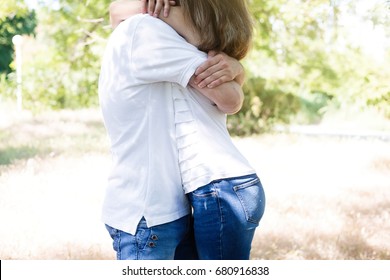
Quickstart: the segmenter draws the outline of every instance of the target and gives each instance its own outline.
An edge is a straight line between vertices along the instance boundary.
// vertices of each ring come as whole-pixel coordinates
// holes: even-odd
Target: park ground
[[[284,260],[297,259],[390,259],[390,142],[376,137],[319,136],[287,133],[271,133],[263,135],[243,138],[234,138],[234,142],[257,170],[266,191],[267,203],[265,214],[256,232],[251,255],[252,259]],[[111,248],[111,241],[100,220],[100,211],[106,179],[110,166],[107,137],[98,110],[47,112],[35,115],[28,112],[0,110],[0,220],[0,259],[114,259],[115,255]]]

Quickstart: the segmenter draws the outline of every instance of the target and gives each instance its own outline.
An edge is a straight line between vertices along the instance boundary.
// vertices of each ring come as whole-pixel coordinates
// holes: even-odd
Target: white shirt
[[[190,209],[182,187],[176,142],[173,94],[186,87],[190,78],[194,73],[197,67],[207,59],[207,55],[188,43],[167,24],[148,15],[136,15],[121,23],[110,36],[103,59],[99,83],[99,96],[104,122],[110,139],[113,165],[109,178],[103,207],[102,218],[103,222],[113,227],[134,235],[139,221],[144,215],[148,227],[170,222],[190,213]]]
[[[186,193],[191,192],[202,186],[206,185],[215,180],[242,176],[256,173],[250,164],[233,143],[226,126],[226,116],[204,96],[193,89],[189,87],[174,92],[175,121],[177,142],[179,155],[179,161],[183,186]]]

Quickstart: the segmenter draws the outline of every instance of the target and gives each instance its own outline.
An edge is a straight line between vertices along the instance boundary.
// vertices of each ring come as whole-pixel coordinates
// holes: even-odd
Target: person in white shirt
[[[235,113],[242,105],[242,92],[237,80],[243,81],[241,72],[234,77],[237,81],[227,81],[215,87],[201,87],[201,83],[208,80],[194,76],[195,71],[206,59],[206,54],[191,46],[161,21],[138,13],[118,26],[111,36],[102,65],[102,72],[99,84],[102,108],[106,126],[111,140],[115,163],[104,206],[103,218],[114,240],[114,246],[119,258],[143,258],[156,258],[173,259],[175,250],[161,250],[170,252],[169,256],[155,249],[163,243],[174,249],[188,228],[188,216],[180,218],[190,212],[182,191],[186,192],[193,208],[196,248],[200,259],[248,259],[254,232],[263,214],[265,200],[263,188],[254,170],[233,144],[226,128],[226,113]],[[206,50],[229,51],[239,60],[248,50],[229,48],[229,42],[220,49],[215,44],[210,48],[207,41],[200,37],[197,33],[182,29],[183,16],[192,17],[194,10],[207,14],[211,6],[201,5],[195,0],[182,1],[179,13],[175,8],[165,21],[175,27],[177,32],[200,49]],[[180,220],[185,220],[187,224],[181,224],[174,242],[165,242],[164,235],[173,237],[170,224],[179,225]],[[149,230],[149,239],[143,244],[137,244],[140,228]],[[197,31],[204,27],[204,18],[191,18]],[[211,61],[202,65],[213,73],[217,73]],[[124,235],[128,237],[129,246],[118,246]],[[241,0],[228,3],[236,5],[245,13]],[[208,4],[218,4],[218,0],[206,0]],[[157,233],[154,229],[166,226]],[[223,4],[217,11],[223,11]],[[169,17],[177,21],[170,22]],[[224,80],[220,76],[219,83]]]

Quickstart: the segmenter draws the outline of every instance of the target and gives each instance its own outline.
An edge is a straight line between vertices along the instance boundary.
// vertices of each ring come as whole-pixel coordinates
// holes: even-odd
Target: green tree
[[[255,35],[253,48],[250,54],[243,62],[247,70],[247,81],[244,88],[246,95],[244,106],[240,113],[229,117],[229,126],[232,132],[243,135],[262,131],[279,122],[298,121],[302,123],[319,122],[324,114],[335,108],[342,109],[346,106],[374,107],[385,115],[390,117],[389,92],[390,61],[389,40],[385,46],[383,58],[376,61],[355,43],[351,35],[359,27],[346,25],[344,20],[352,18],[376,30],[383,30],[388,35],[390,31],[388,4],[383,0],[363,1],[305,0],[248,0],[255,24]],[[108,22],[108,6],[111,0],[58,0],[56,7],[44,5],[37,10],[39,25],[36,41],[38,47],[26,58],[23,70],[23,84],[26,104],[31,108],[47,107],[54,108],[75,108],[85,106],[93,106],[97,104],[97,88],[101,57],[111,29]],[[8,17],[18,1],[8,1],[5,7],[0,8],[0,18]],[[5,79],[0,79],[0,89],[11,88],[4,84]],[[377,3],[363,10],[359,5]]]
[[[40,107],[63,108],[75,108],[96,105],[98,101],[97,96],[97,84],[100,67],[100,60],[108,35],[111,31],[108,22],[108,7],[111,0],[86,0],[82,1],[70,0],[59,0],[58,7],[44,6],[40,7],[38,13],[40,21],[40,31],[37,40],[41,47],[34,55],[34,59],[26,63],[24,84],[27,106],[36,109]]]
[[[255,20],[256,35],[252,52],[244,62],[249,75],[245,90],[247,98],[242,111],[238,114],[230,117],[229,121],[232,132],[242,134],[263,131],[278,122],[288,122],[292,120],[305,123],[319,122],[324,114],[335,109],[343,110],[347,106],[359,106],[362,110],[372,105],[385,115],[389,116],[390,106],[389,99],[390,85],[385,77],[390,75],[389,47],[387,44],[387,54],[377,61],[355,44],[352,35],[362,26],[372,26],[379,29],[384,28],[387,33],[390,26],[388,8],[383,0],[375,0],[370,9],[362,9],[362,5],[369,4],[364,1],[340,1],[316,0],[310,1],[296,0],[292,1],[284,0],[250,0],[250,7]],[[352,19],[360,26],[347,25],[345,21]]]
[[[292,117],[300,112],[305,112],[304,119],[308,121],[318,121],[320,117],[319,111],[332,97],[328,90],[328,84],[332,84],[337,82],[335,78],[337,74],[329,63],[326,48],[326,30],[330,11],[337,13],[337,9],[329,5],[329,1],[325,0],[303,1],[298,0],[294,1],[280,0],[271,1],[261,0],[251,0],[249,5],[255,21],[255,35],[253,49],[248,58],[244,61],[248,74],[248,80],[244,88],[246,95],[244,106],[240,113],[229,117],[229,125],[231,132],[243,135],[262,132],[277,123],[288,123]]]
[[[2,3],[0,10],[0,73],[10,73],[12,70],[10,64],[13,60],[13,56],[14,50],[12,40],[13,36],[18,34],[23,35],[31,35],[35,34],[35,30],[37,25],[37,20],[36,16],[35,11],[30,11],[23,1],[9,1]]]

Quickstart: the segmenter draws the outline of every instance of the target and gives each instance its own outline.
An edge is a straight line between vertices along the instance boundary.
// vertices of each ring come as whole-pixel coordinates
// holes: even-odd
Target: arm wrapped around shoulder
[[[213,102],[215,103],[219,110],[226,114],[234,114],[238,112],[242,107],[244,99],[244,95],[241,86],[237,82],[233,81],[226,82],[216,87],[211,88],[207,87],[201,88],[195,84],[194,79],[194,75],[189,82],[190,86],[197,90],[197,91],[201,93]]]

